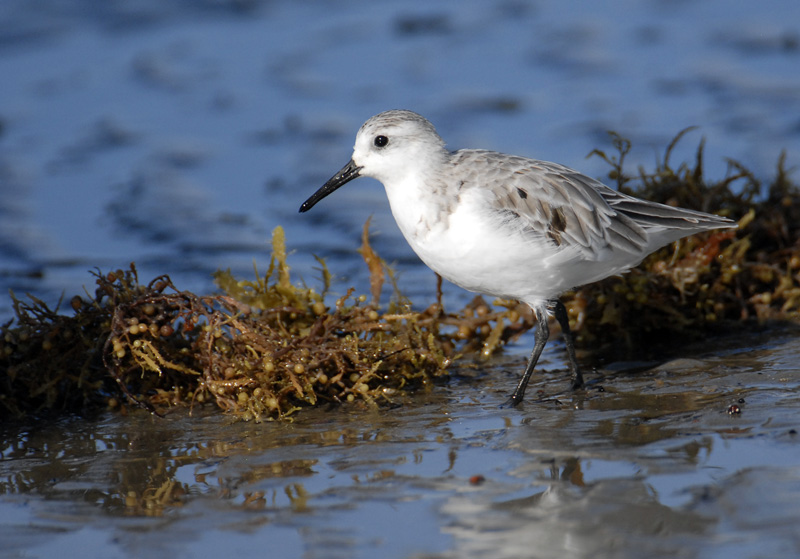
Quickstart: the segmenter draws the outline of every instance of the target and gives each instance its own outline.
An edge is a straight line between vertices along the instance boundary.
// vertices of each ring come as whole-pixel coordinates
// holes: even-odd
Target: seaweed
[[[94,270],[95,292],[70,299],[68,315],[31,296],[25,301],[11,294],[16,317],[0,328],[0,418],[55,416],[66,413],[86,413],[111,408],[127,414],[133,405],[163,416],[171,409],[213,406],[244,420],[286,419],[306,407],[346,403],[373,407],[397,405],[416,391],[429,389],[467,356],[488,357],[533,326],[530,309],[516,301],[486,301],[479,295],[457,312],[444,311],[440,277],[435,301],[418,311],[399,290],[394,272],[370,246],[368,220],[364,227],[360,252],[370,274],[370,293],[356,295],[353,289],[331,302],[331,272],[319,257],[321,277],[317,290],[292,280],[282,227],[273,231],[271,262],[265,274],[256,269],[252,280],[239,279],[226,270],[214,274],[221,293],[203,296],[180,290],[166,274],[142,284],[135,266],[106,273]],[[614,132],[610,138],[616,152],[592,151],[611,165],[609,177],[621,191],[664,203],[718,213],[738,220],[739,229],[698,234],[655,252],[630,272],[576,289],[563,297],[584,362],[646,355],[682,341],[778,321],[796,321],[800,315],[800,189],[792,182],[782,154],[775,178],[766,186],[738,162],[730,161],[726,177],[713,183],[704,176],[704,144],[701,140],[694,163],[673,167],[670,156],[689,129],[677,134],[651,173],[642,168],[629,175],[623,165],[632,143]],[[394,287],[390,303],[383,310],[378,304],[387,281]]]
[[[628,175],[623,168],[623,161],[630,148],[630,141],[610,132],[617,155],[610,155],[595,149],[590,155],[599,156],[612,167],[609,176],[622,192],[662,203],[716,213],[738,220],[739,229],[707,232],[683,239],[653,253],[628,273],[579,288],[564,296],[577,344],[595,359],[639,358],[663,352],[665,347],[742,327],[760,326],[777,321],[796,321],[800,314],[800,188],[791,182],[783,154],[779,157],[775,179],[766,186],[738,162],[729,159],[726,177],[713,183],[704,176],[704,141],[700,141],[693,166],[685,163],[674,169],[670,162],[673,148],[693,127],[680,132],[666,149],[664,157],[651,173],[640,167],[636,175]]]
[[[94,272],[96,292],[89,302],[78,296],[71,300],[74,316],[64,316],[35,298],[29,304],[14,298],[18,326],[4,325],[0,345],[0,415],[14,417],[88,411],[105,407],[125,409],[128,402],[160,415],[170,408],[211,404],[244,420],[286,418],[303,407],[357,401],[371,406],[392,405],[407,391],[429,387],[435,379],[445,376],[462,338],[475,345],[485,339],[493,350],[524,327],[522,317],[507,310],[492,311],[479,297],[459,315],[445,315],[439,304],[418,313],[399,292],[386,312],[380,313],[377,305],[386,275],[394,275],[369,245],[368,222],[365,226],[361,251],[370,272],[372,302],[350,289],[329,308],[324,302],[331,276],[322,260],[322,291],[292,283],[283,230],[279,226],[273,233],[271,263],[266,273],[251,280],[238,280],[228,271],[218,271],[214,277],[223,294],[203,296],[179,290],[166,275],[142,285],[135,266],[105,274]],[[489,327],[490,323],[503,324],[504,317],[518,328]]]

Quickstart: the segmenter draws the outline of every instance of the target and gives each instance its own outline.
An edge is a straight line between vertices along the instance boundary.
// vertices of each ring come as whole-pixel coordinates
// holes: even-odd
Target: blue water
[[[700,127],[680,144],[673,162],[691,161],[701,137],[706,139],[706,170],[713,179],[726,175],[726,157],[736,158],[766,180],[773,175],[780,152],[786,150],[788,167],[800,163],[800,5],[790,0],[758,3],[651,1],[563,2],[479,1],[379,3],[369,2],[145,1],[118,3],[6,0],[0,9],[0,291],[32,292],[52,304],[91,285],[90,268],[115,269],[136,260],[144,280],[168,272],[180,287],[207,293],[212,270],[229,267],[248,276],[254,259],[265,269],[270,231],[279,224],[286,228],[296,270],[310,283],[316,278],[312,251],[328,258],[342,292],[352,284],[365,289],[365,271],[355,253],[362,223],[373,214],[377,250],[401,269],[408,291],[426,305],[435,283],[398,235],[380,186],[367,178],[350,185],[306,216],[296,214],[300,202],[348,159],[355,131],[366,118],[388,108],[411,108],[431,118],[451,147],[482,147],[558,161],[602,178],[609,169],[597,158],[585,159],[592,148],[612,149],[605,132],[613,129],[634,140],[629,170],[641,164],[651,167],[675,133],[688,126]],[[0,298],[0,317],[11,313],[8,301]]]
[[[606,391],[562,396],[560,403],[528,401],[516,410],[498,407],[508,393],[510,377],[494,362],[484,379],[454,381],[408,399],[395,409],[369,410],[352,406],[304,411],[293,422],[241,423],[211,410],[175,411],[162,420],[140,411],[124,416],[113,412],[92,420],[73,419],[0,432],[0,557],[216,557],[230,553],[322,558],[413,557],[459,558],[574,557],[689,557],[794,558],[800,550],[796,537],[800,492],[800,440],[797,433],[800,381],[784,363],[798,355],[793,335],[762,336],[757,350],[746,352],[716,349],[706,357],[672,362],[640,375],[611,375],[601,381]],[[533,389],[553,390],[565,374],[554,371],[535,376]],[[741,414],[725,413],[730,402],[740,402]]]

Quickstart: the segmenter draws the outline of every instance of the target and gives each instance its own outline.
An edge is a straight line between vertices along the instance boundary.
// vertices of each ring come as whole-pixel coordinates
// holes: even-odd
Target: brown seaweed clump
[[[135,266],[106,274],[95,273],[97,289],[91,301],[76,297],[71,300],[74,316],[61,315],[36,298],[30,304],[14,299],[18,325],[5,324],[0,341],[0,416],[17,417],[89,410],[131,402],[158,414],[171,406],[191,406],[210,403],[243,419],[261,420],[287,416],[304,406],[359,401],[372,405],[392,404],[403,390],[429,386],[434,379],[444,376],[459,346],[482,347],[487,354],[516,334],[530,327],[522,314],[506,309],[493,311],[479,298],[457,315],[444,316],[439,304],[417,313],[399,293],[384,314],[364,295],[354,296],[352,288],[329,309],[324,302],[330,276],[323,262],[323,291],[291,284],[283,230],[277,227],[273,235],[273,254],[268,272],[252,281],[237,280],[228,272],[217,272],[216,281],[226,294],[202,296],[179,290],[166,275],[140,285]],[[361,252],[370,269],[372,298],[378,301],[387,269],[369,245],[367,223]]]
[[[651,254],[636,268],[625,274],[582,287],[564,297],[578,345],[595,356],[609,359],[651,356],[686,341],[699,339],[746,325],[762,325],[777,321],[796,321],[800,315],[800,188],[790,182],[783,155],[779,158],[776,178],[766,186],[736,161],[729,160],[728,176],[717,182],[708,182],[703,173],[703,141],[699,145],[694,165],[681,164],[676,170],[670,164],[670,154],[677,143],[690,128],[677,135],[667,148],[663,162],[658,162],[654,172],[638,169],[638,176],[624,173],[623,161],[631,146],[629,141],[611,133],[618,156],[609,156],[598,150],[593,151],[612,166],[609,176],[622,192],[663,203],[719,214],[739,220],[739,229],[704,233],[684,239]]]
[[[479,296],[458,312],[445,313],[439,298],[422,311],[414,310],[395,285],[394,297],[384,312],[378,305],[384,283],[395,277],[370,246],[366,223],[360,250],[370,272],[370,298],[351,291],[328,305],[330,276],[323,261],[320,291],[291,283],[282,228],[274,230],[270,269],[249,282],[219,271],[215,278],[223,294],[201,296],[178,289],[166,275],[141,284],[135,266],[105,274],[95,271],[95,295],[71,300],[72,315],[62,314],[33,297],[27,303],[12,296],[16,318],[0,328],[0,418],[83,412],[110,407],[126,410],[129,402],[159,414],[172,407],[212,405],[244,419],[261,420],[286,417],[307,406],[353,402],[374,406],[394,404],[411,390],[432,386],[460,355],[472,353],[488,356],[532,326],[530,310],[515,302],[496,301],[492,307]],[[617,156],[594,151],[613,167],[609,175],[621,191],[657,201],[738,218],[740,229],[696,235],[655,252],[629,273],[579,288],[563,297],[584,360],[645,357],[681,342],[740,327],[800,319],[800,188],[791,182],[781,156],[775,180],[765,186],[739,164],[730,160],[727,178],[711,183],[704,177],[702,141],[693,165],[670,166],[670,154],[686,130],[675,138],[654,171],[628,175],[622,167],[631,142],[613,134]]]

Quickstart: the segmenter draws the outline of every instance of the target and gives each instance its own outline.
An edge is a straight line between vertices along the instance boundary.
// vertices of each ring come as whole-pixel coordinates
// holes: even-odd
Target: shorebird
[[[648,254],[678,239],[707,230],[738,227],[735,222],[724,217],[643,200],[617,192],[594,179],[560,164],[473,148],[450,152],[432,124],[419,114],[406,110],[390,110],[372,117],[363,124],[357,134],[351,160],[299,207],[301,212],[306,212],[322,199],[358,176],[373,177],[384,185],[394,218],[409,245],[425,264],[442,277],[469,291],[522,301],[533,310],[537,323],[534,348],[522,377],[507,404],[516,405],[523,400],[526,387],[549,336],[548,314],[553,314],[562,328],[569,361],[572,389],[581,389],[585,384],[577,362],[566,309],[558,298],[564,291],[624,272],[642,261]]]

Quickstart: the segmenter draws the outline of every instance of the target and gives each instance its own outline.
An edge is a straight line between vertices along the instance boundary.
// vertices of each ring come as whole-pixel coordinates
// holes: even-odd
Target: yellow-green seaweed
[[[11,294],[16,317],[0,328],[0,418],[47,416],[112,408],[126,413],[133,404],[162,415],[174,407],[214,406],[243,419],[259,421],[290,416],[305,407],[349,402],[371,406],[391,405],[442,378],[461,355],[489,356],[533,326],[529,309],[511,300],[488,303],[479,295],[458,312],[446,312],[439,297],[424,310],[416,310],[397,288],[396,277],[370,246],[367,221],[360,251],[370,273],[370,295],[355,295],[352,289],[335,301],[329,301],[331,274],[320,258],[322,280],[318,290],[292,281],[283,229],[275,228],[269,269],[248,281],[221,270],[214,277],[222,293],[202,296],[178,289],[166,275],[141,284],[135,266],[107,273],[93,272],[96,288],[93,295],[71,298],[67,315],[33,297],[23,300]],[[723,214],[739,220],[739,230],[700,234],[659,250],[629,273],[576,289],[563,297],[584,361],[641,355],[664,348],[664,341],[705,336],[745,325],[797,320],[800,312],[800,190],[790,179],[781,155],[775,179],[765,186],[737,162],[729,161],[729,174],[719,182],[708,182],[703,173],[703,143],[699,146],[694,164],[671,168],[670,155],[686,130],[675,138],[654,171],[627,175],[622,165],[631,143],[616,134],[611,138],[618,155],[594,151],[611,165],[609,177],[623,191],[661,202]],[[396,291],[386,310],[377,306],[387,277]]]

